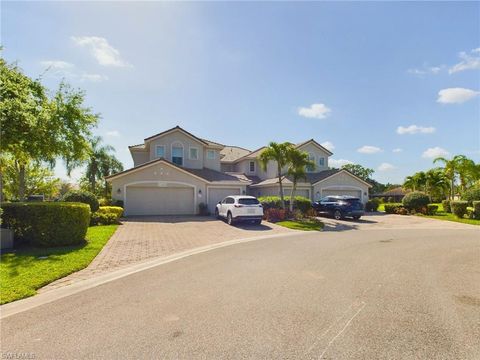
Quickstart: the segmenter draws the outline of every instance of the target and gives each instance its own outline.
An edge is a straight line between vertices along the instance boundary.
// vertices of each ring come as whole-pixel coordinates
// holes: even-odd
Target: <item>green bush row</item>
[[[455,215],[459,218],[463,218],[466,213],[467,213],[468,201],[452,201],[450,202],[452,213]]]
[[[451,213],[451,211],[450,200],[443,200],[442,203],[443,208],[446,213]]]
[[[471,206],[473,205],[473,201],[480,201],[480,186],[476,186],[467,190],[462,194],[461,199],[468,202],[469,206]]]
[[[257,198],[262,205],[265,210],[273,208],[277,208],[277,209],[281,208],[281,200],[279,196],[266,196]],[[298,209],[303,213],[307,213],[312,207],[310,199],[296,195],[294,203],[294,209]],[[289,197],[285,199],[285,207],[289,208],[290,199]]]
[[[98,211],[99,207],[99,202],[96,197],[93,193],[86,191],[76,190],[72,190],[70,191],[69,191],[63,196],[62,201],[67,202],[77,202],[84,203],[89,205],[92,212]]]
[[[402,202],[405,208],[409,211],[423,212],[424,210],[430,202],[430,200],[429,196],[422,192],[415,191],[415,192],[408,193],[408,194],[404,196]]]
[[[4,212],[2,226],[12,229],[16,237],[29,243],[35,246],[62,246],[83,243],[90,221],[90,209],[88,205],[80,203],[50,202],[32,202],[30,203],[3,203],[1,206]]]
[[[123,208],[114,206],[100,206],[98,210],[91,215],[90,225],[94,226],[95,225],[103,225],[118,224],[120,219],[123,215]]]
[[[385,212],[385,213],[390,214],[395,214],[397,213],[399,209],[404,208],[403,204],[401,203],[387,203],[389,204],[384,204]]]
[[[381,202],[380,199],[376,198],[374,198],[369,200],[368,200],[365,205],[365,210],[368,212],[373,212],[377,211],[379,206]]]

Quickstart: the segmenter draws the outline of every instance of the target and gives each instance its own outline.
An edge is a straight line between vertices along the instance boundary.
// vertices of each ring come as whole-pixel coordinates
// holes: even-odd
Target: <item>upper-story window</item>
[[[176,145],[172,146],[172,162],[177,165],[182,166],[183,166],[183,147],[180,145]]]
[[[189,156],[190,160],[198,160],[198,148],[192,147],[189,150]]]
[[[165,146],[161,145],[157,145],[159,146],[156,146],[156,157],[163,158],[165,158]]]
[[[207,150],[207,159],[211,160],[215,159],[215,150]]]
[[[319,166],[321,166],[321,167],[325,166],[325,159],[324,157],[320,157],[319,160]]]
[[[250,173],[254,173],[255,171],[255,161],[250,161],[249,164],[249,171]]]
[[[313,172],[315,170],[315,166],[307,166],[306,168],[307,172]],[[313,162],[314,164],[315,162],[315,155],[310,153],[309,156],[309,160]]]

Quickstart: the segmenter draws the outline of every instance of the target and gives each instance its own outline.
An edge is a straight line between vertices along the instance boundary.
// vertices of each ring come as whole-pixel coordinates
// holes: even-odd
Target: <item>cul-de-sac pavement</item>
[[[100,282],[68,294],[70,284],[45,290],[35,297],[2,306],[2,356],[24,354],[40,358],[70,359],[79,358],[167,358],[196,359],[219,358],[395,359],[480,359],[480,239],[478,227],[423,218],[379,215],[364,216],[360,222],[327,220],[324,232],[279,231],[268,226],[231,228],[219,221],[195,221],[188,218],[125,221],[117,235],[132,228],[143,228],[143,241],[156,243],[146,235],[149,230],[161,234],[162,227],[176,226],[176,235],[181,243],[182,231],[196,230],[197,238],[202,239],[202,231],[209,240],[193,245],[206,246],[234,239],[241,241],[145,268]],[[139,264],[132,261],[119,269],[124,271]],[[56,299],[54,294],[61,291],[63,295]]]

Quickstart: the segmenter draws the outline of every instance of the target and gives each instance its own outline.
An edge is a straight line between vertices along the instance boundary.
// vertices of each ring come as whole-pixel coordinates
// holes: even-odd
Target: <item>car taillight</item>
[[[239,208],[244,206],[241,204],[235,204],[234,207]]]
[[[263,207],[262,204],[258,204],[259,207]]]

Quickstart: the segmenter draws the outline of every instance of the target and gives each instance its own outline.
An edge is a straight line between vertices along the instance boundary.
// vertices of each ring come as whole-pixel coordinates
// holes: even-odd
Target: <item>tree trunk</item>
[[[19,167],[19,183],[18,196],[20,201],[24,201],[25,199],[25,186],[26,188],[25,180],[25,164],[20,164]]]
[[[285,205],[283,189],[282,181],[281,168],[279,164],[278,166],[278,172],[279,184],[280,196],[283,210],[284,208],[285,210]]]
[[[454,200],[454,193],[455,189],[454,188],[454,183],[455,179],[454,176],[451,180],[451,184],[450,197],[451,200]]]
[[[291,194],[289,208],[291,213],[292,211],[293,213],[294,199],[294,198],[296,190],[297,181],[294,178],[293,183],[292,190]]]

